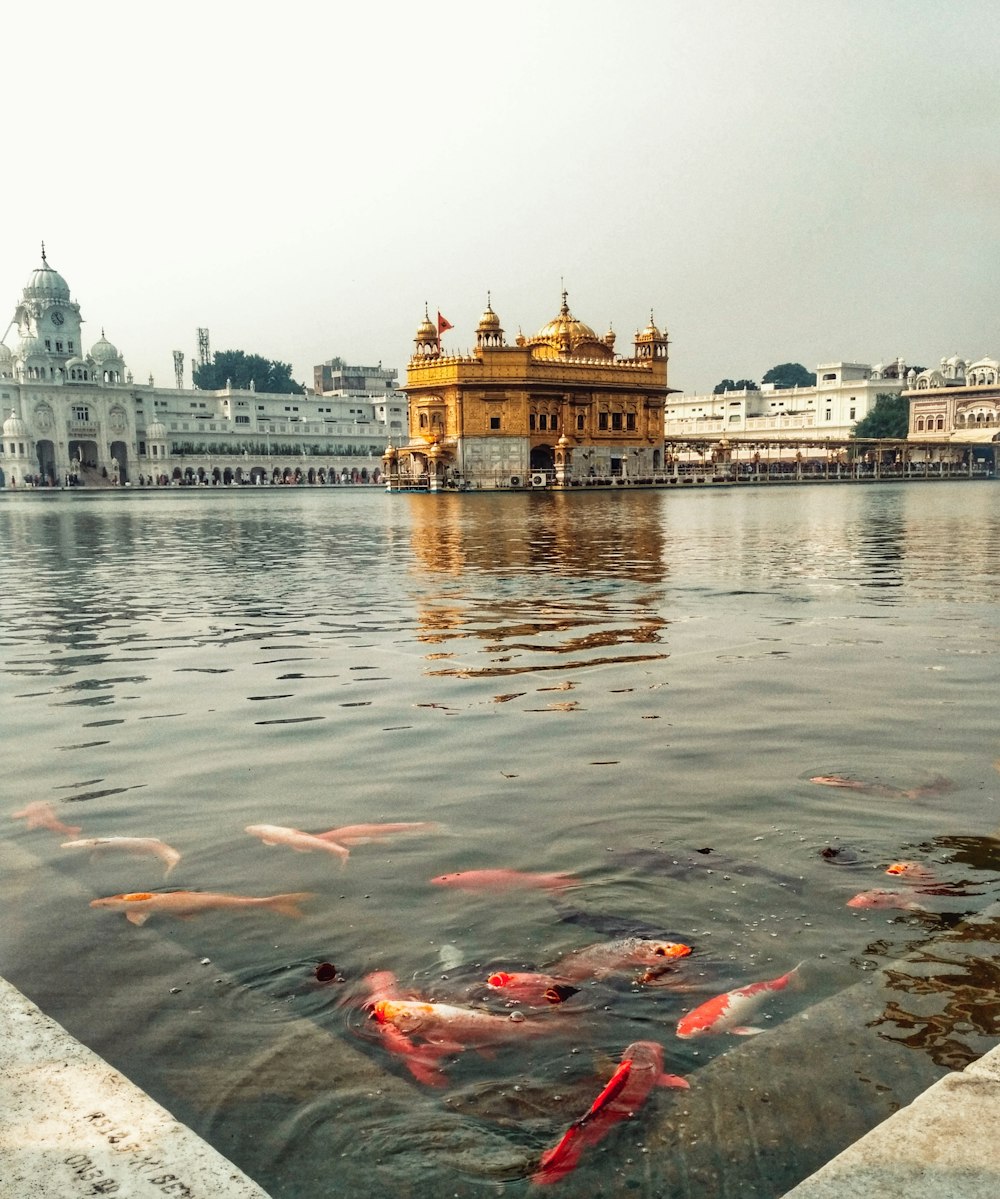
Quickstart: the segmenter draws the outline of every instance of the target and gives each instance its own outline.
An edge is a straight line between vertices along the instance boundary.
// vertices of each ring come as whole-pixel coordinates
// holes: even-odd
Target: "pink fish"
[[[550,975],[538,973],[498,971],[490,975],[486,985],[492,989],[500,992],[504,998],[531,1006],[544,1006],[562,1003],[579,990],[575,987]]]
[[[852,908],[869,909],[894,909],[920,911],[926,911],[926,908],[912,900],[908,894],[903,892],[883,889],[872,889],[858,894],[847,901],[847,906]]]
[[[679,943],[632,936],[594,945],[572,952],[558,962],[552,972],[558,976],[575,981],[588,978],[603,978],[613,973],[639,965],[658,966],[691,955],[691,946]]]
[[[911,861],[901,861],[892,863],[884,873],[916,883],[925,884],[931,884],[937,881],[936,876],[932,870],[922,864]]]
[[[752,1035],[765,1030],[748,1026],[745,1022],[767,1000],[775,993],[790,987],[797,989],[801,986],[798,966],[787,973],[775,979],[755,983],[723,993],[707,1001],[681,1017],[677,1024],[676,1033],[678,1037],[686,1039],[707,1034],[731,1033],[735,1035]]]
[[[900,798],[914,800],[926,797],[941,795],[953,789],[954,785],[951,781],[941,776],[926,784],[909,789],[904,789],[886,784],[869,782],[842,775],[816,775],[808,780],[815,784],[851,790],[881,798]]]
[[[299,852],[321,851],[334,855],[344,864],[348,859],[350,851],[345,845],[292,828],[265,824],[247,826],[245,831],[249,834],[259,837],[265,845],[285,845]]]
[[[28,828],[43,828],[64,836],[75,836],[81,832],[81,826],[69,826],[60,821],[56,815],[54,805],[47,801],[33,801],[20,810],[10,814],[15,819],[24,819]]]
[[[437,829],[439,826],[430,822],[398,822],[396,823],[373,823],[342,826],[316,835],[323,840],[330,840],[346,846],[351,846],[381,840],[391,835]]]
[[[391,1021],[378,1021],[377,1026],[381,1043],[390,1053],[399,1058],[413,1077],[426,1085],[438,1087],[447,1085],[447,1079],[443,1073],[440,1064],[441,1058],[450,1054],[450,1048],[444,1048],[426,1043],[420,1044],[403,1033]],[[389,971],[377,971],[366,976],[367,996],[362,1006],[371,1012],[379,1001],[400,999],[396,977]]]
[[[663,1073],[663,1049],[655,1042],[641,1041],[629,1045],[622,1054],[621,1063],[586,1113],[571,1124],[562,1138],[542,1155],[538,1168],[532,1176],[532,1182],[540,1184],[555,1182],[573,1170],[578,1164],[584,1150],[600,1142],[619,1121],[633,1118],[655,1086],[686,1088],[690,1085],[682,1077]]]
[[[465,871],[437,876],[430,881],[436,885],[476,891],[503,891],[517,889],[542,889],[550,891],[560,891],[577,884],[580,880],[566,872],[542,873],[530,873],[511,869],[497,868]]]
[[[153,913],[162,912],[186,918],[211,910],[230,909],[268,908],[290,917],[300,917],[299,903],[312,897],[310,893],[287,893],[264,897],[249,897],[208,892],[175,891],[156,893],[143,892],[122,894],[91,900],[90,907],[123,912],[129,922],[141,926]]]
[[[150,855],[159,858],[165,865],[164,877],[168,876],[182,856],[178,851],[157,838],[149,837],[124,837],[114,836],[74,840],[62,843],[61,848],[78,848],[91,850],[94,855],[107,851],[119,851],[137,856]]]

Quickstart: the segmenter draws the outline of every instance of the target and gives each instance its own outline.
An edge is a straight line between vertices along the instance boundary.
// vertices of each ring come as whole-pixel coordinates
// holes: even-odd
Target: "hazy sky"
[[[995,0],[614,0],[385,3],[79,2],[51,1],[6,12],[1,92],[7,117],[0,248],[0,296],[11,314],[45,241],[50,264],[65,276],[85,316],[88,347],[104,328],[139,381],[173,382],[172,350],[195,355],[197,327],[209,327],[213,350],[239,348],[291,363],[295,378],[311,383],[313,365],[331,357],[404,369],[426,302],[454,323],[444,347],[467,349],[489,293],[509,339],[534,332],[557,313],[564,284],[573,313],[602,334],[611,324],[624,351],[652,312],[671,337],[670,384],[687,392],[708,390],[723,377],[756,377],[778,362],[906,360],[924,367],[951,353],[1000,355],[997,269],[1000,262],[1000,4]]]

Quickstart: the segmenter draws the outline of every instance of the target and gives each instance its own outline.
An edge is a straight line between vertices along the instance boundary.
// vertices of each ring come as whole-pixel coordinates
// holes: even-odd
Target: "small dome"
[[[490,300],[488,299],[487,307],[481,316],[477,331],[483,333],[502,331],[499,317],[492,309]]]
[[[13,357],[13,354],[10,348],[4,343],[0,343],[0,362],[7,363],[11,361]]]
[[[657,341],[661,340],[666,336],[665,331],[661,332],[656,325],[651,311],[649,323],[642,332],[636,334],[636,341]]]
[[[106,339],[102,329],[102,336],[94,345],[91,349],[90,354],[94,361],[98,364],[114,360],[121,361],[121,357],[117,348],[111,342]]]
[[[65,365],[66,369],[71,369],[83,367],[87,365],[84,359],[78,356],[74,356],[67,361]]]
[[[19,338],[18,349],[18,355],[22,360],[26,360],[30,357],[38,355],[44,355],[45,351],[41,340],[33,335],[27,335]]]
[[[420,344],[437,343],[438,337],[437,328],[431,320],[425,308],[425,316],[418,329],[415,337],[415,341]]]
[[[70,300],[70,289],[64,278],[56,271],[48,265],[43,253],[43,262],[32,274],[24,289],[24,298],[29,299],[40,299],[44,298]]]
[[[154,420],[147,426],[146,433],[147,440],[152,441],[162,441],[167,439],[167,430],[164,424],[158,420]]]
[[[27,437],[28,433],[27,427],[24,421],[12,410],[10,416],[3,422],[3,436],[14,438],[20,437],[22,438]]]

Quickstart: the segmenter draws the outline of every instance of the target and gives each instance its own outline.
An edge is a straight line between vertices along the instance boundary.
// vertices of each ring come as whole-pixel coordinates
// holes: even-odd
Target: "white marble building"
[[[41,262],[28,280],[0,346],[0,412],[4,417],[0,442],[0,487],[79,484],[93,486],[150,483],[249,483],[378,481],[385,444],[406,428],[406,400],[400,393],[383,390],[382,394],[273,394],[229,388],[213,391],[135,383],[122,354],[104,334],[86,351],[80,305],[73,300],[66,280],[49,265],[43,245]]]
[[[915,376],[900,358],[892,363],[875,365],[847,362],[821,364],[816,367],[817,384],[810,387],[777,388],[767,383],[758,390],[743,390],[707,395],[672,394],[667,400],[665,436],[693,435],[741,440],[816,437],[820,440],[848,438],[854,425],[872,409],[879,394],[899,394]]]

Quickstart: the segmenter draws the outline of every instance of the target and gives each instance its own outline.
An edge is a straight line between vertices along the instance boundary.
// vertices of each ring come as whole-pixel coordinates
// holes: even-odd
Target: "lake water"
[[[0,825],[7,863],[0,971],[280,1198],[522,1194],[539,1155],[596,1096],[628,1043],[646,1038],[666,1047],[666,1069],[690,1079],[735,1038],[677,1039],[677,1017],[709,996],[804,965],[804,991],[781,994],[758,1021],[783,1017],[836,992],[927,933],[928,913],[847,908],[856,892],[890,886],[884,869],[898,858],[926,863],[954,893],[922,899],[941,918],[982,907],[998,895],[997,603],[1000,598],[999,490],[991,481],[710,491],[424,496],[346,488],[0,496],[0,703],[6,812],[45,802],[82,837],[161,837],[183,855],[167,880],[157,859],[61,848],[69,837],[6,815]],[[369,972],[392,971],[403,994],[506,1011],[482,986],[492,970],[550,970],[573,950],[630,932],[684,940],[695,952],[673,970],[638,981],[639,968],[580,983],[577,996],[511,1024],[545,1024],[491,1049],[445,1055],[446,1086],[421,1086],[361,1007]],[[307,891],[298,920],[272,910],[210,911],[189,920],[158,912],[139,927],[89,901],[118,893],[178,889],[261,897]],[[350,860],[264,844],[244,828],[263,823],[316,832],[358,822],[416,822],[435,826],[351,847]],[[487,869],[572,874],[569,888],[474,891],[430,884],[440,874]],[[597,1166],[585,1160],[558,1193],[594,1196]],[[631,1127],[607,1139],[601,1169],[630,1158]],[[865,788],[818,785],[814,776],[845,776]],[[316,980],[322,962],[337,967],[334,981]]]

